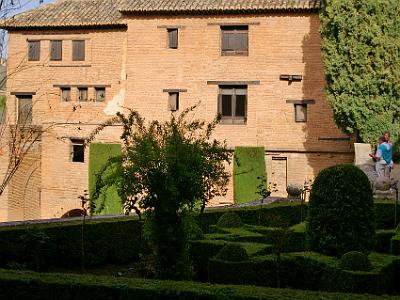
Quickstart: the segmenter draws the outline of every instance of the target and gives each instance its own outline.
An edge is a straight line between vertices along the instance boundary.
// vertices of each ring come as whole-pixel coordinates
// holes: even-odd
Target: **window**
[[[171,111],[175,111],[179,110],[179,92],[169,92],[169,110]]]
[[[19,96],[18,97],[18,124],[21,125],[28,125],[32,124],[32,95],[21,95]]]
[[[221,55],[248,55],[248,26],[221,26]]]
[[[78,88],[78,101],[81,102],[87,102],[88,100],[88,88]]]
[[[296,104],[294,105],[295,109],[295,122],[307,122],[307,104]]]
[[[73,47],[72,54],[72,60],[75,61],[84,61],[85,59],[85,41],[83,40],[73,40],[72,43]]]
[[[218,113],[221,114],[221,123],[230,124],[243,124],[246,122],[247,112],[247,86],[220,86],[220,92],[218,102]]]
[[[105,100],[105,89],[106,88],[99,87],[95,88],[96,99],[95,97],[96,102],[104,102]]]
[[[61,101],[63,102],[67,102],[71,101],[71,88],[67,87],[63,87],[62,89],[61,87]]]
[[[84,162],[84,140],[76,139],[71,139],[72,147],[72,162]]]
[[[62,60],[62,41],[60,40],[54,40],[50,41],[50,60],[54,61],[58,61]]]
[[[28,61],[39,61],[40,59],[40,41],[28,41]]]
[[[168,30],[167,28],[168,36],[168,47],[171,49],[177,49],[178,47],[178,29],[176,28],[169,28]]]

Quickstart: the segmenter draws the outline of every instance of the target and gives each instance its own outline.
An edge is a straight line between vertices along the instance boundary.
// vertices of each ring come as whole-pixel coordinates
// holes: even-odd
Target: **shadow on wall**
[[[330,166],[342,163],[353,163],[354,159],[354,139],[337,128],[334,122],[332,110],[326,99],[324,91],[325,81],[324,66],[322,61],[321,44],[321,37],[319,31],[320,26],[319,15],[313,14],[310,18],[310,26],[309,34],[304,37],[302,47],[304,70],[302,85],[303,100],[315,100],[315,105],[313,101],[302,101],[306,107],[307,121],[303,127],[306,138],[304,144],[308,166],[307,174],[312,174],[314,179],[321,170]]]

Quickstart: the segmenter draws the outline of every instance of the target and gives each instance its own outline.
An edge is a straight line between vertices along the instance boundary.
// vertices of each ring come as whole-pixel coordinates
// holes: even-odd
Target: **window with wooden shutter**
[[[106,96],[105,92],[106,92],[105,88],[100,87],[96,87],[95,89],[96,99],[95,97],[97,103],[98,102],[104,102],[105,100],[105,96]]]
[[[307,104],[296,104],[294,105],[295,109],[295,122],[307,122]]]
[[[220,91],[218,99],[218,112],[221,116],[221,123],[232,124],[245,124],[247,117],[247,86],[220,86]]]
[[[87,102],[88,100],[88,88],[78,88],[78,101],[81,102]]]
[[[168,36],[168,44],[169,48],[173,49],[177,49],[178,47],[178,28],[169,28],[168,30],[167,28]]]
[[[21,95],[19,96],[18,97],[18,124],[21,125],[31,125],[32,123],[32,95]]]
[[[61,87],[61,101],[63,102],[67,102],[71,101],[71,88],[67,87],[63,87],[62,89]]]
[[[40,41],[28,41],[28,61],[39,61],[40,59]]]
[[[169,92],[169,110],[171,111],[175,111],[179,110],[179,92]]]
[[[54,61],[58,61],[62,60],[62,41],[60,40],[54,40],[50,41],[50,60]]]
[[[221,51],[222,55],[248,55],[248,26],[221,26]]]
[[[83,40],[73,40],[72,43],[73,47],[72,60],[75,61],[84,61],[85,59],[85,41]]]

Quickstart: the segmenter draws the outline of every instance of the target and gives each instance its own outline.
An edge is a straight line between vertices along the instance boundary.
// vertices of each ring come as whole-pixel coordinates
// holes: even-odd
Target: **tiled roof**
[[[14,16],[0,22],[0,27],[5,29],[30,28],[63,27],[86,27],[90,26],[94,27],[115,25],[116,26],[122,26],[126,23],[122,19],[122,15],[119,11],[118,8],[123,0],[59,0],[53,3],[41,6],[37,8]]]
[[[84,27],[115,26],[127,26],[123,18],[123,13],[138,14],[213,14],[236,13],[258,13],[270,11],[295,11],[318,10],[321,6],[321,0],[59,0],[54,3],[42,6],[24,13],[18,14],[6,20],[0,21],[0,27],[5,29],[61,27]]]
[[[269,11],[275,11],[288,10],[292,11],[307,10],[318,10],[321,6],[321,0],[126,0],[121,3],[120,10],[125,12],[136,13],[157,13],[161,14],[182,13],[199,13],[203,14],[226,13],[255,13]]]

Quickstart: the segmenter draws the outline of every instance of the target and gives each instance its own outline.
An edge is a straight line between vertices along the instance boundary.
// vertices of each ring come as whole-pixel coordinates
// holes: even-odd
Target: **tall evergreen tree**
[[[388,130],[394,137],[399,137],[400,133],[400,8],[399,0],[323,0],[323,8],[320,15],[321,22],[322,52],[327,84],[326,89],[327,99],[333,109],[335,121],[345,132],[357,134],[360,139],[365,142],[374,142],[378,136]]]

